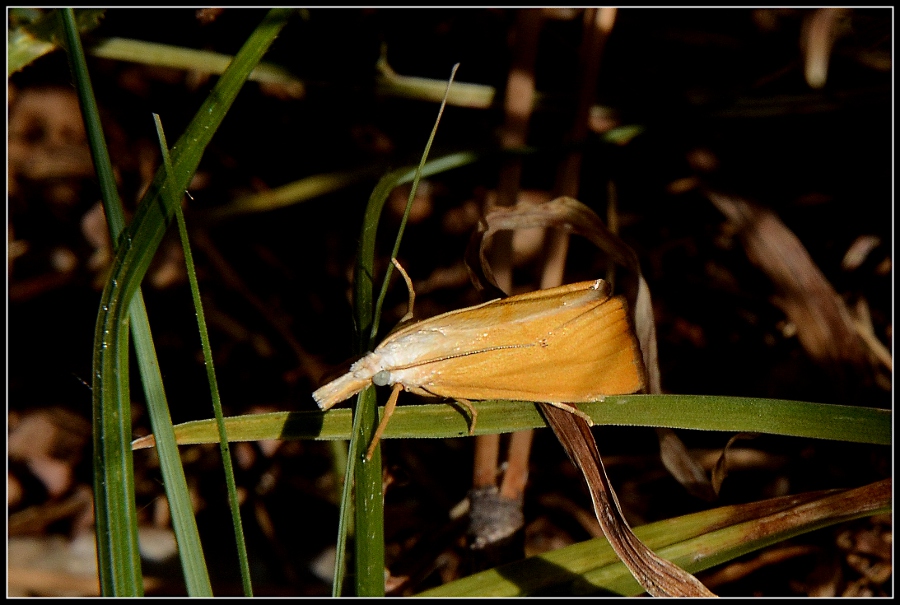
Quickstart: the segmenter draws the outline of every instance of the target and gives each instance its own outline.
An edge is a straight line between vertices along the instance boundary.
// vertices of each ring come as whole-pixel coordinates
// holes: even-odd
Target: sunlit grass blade
[[[128,378],[128,324],[113,332],[103,327],[98,319],[94,348],[93,452],[94,472],[94,493],[99,580],[102,594],[142,595],[143,591],[134,497],[133,458],[126,448],[131,430]],[[112,167],[99,118],[99,112],[90,81],[73,10],[64,8],[59,15],[66,41],[70,66],[74,78],[111,235],[114,243],[125,227],[122,205],[117,192]],[[103,401],[98,397],[105,375],[98,370],[96,360],[105,354],[115,375],[108,380]],[[133,302],[138,315],[143,307],[139,297]],[[116,290],[116,282],[109,282],[106,289],[111,293]]]
[[[356,547],[356,595],[361,596],[384,596],[384,542],[382,480],[380,448],[376,448],[371,458],[359,465],[355,465],[356,459],[365,459],[364,451],[372,441],[379,421],[374,390],[369,388],[361,392],[356,400],[354,427],[351,439],[345,481],[354,487]],[[371,348],[377,331],[382,295],[373,307],[373,293],[375,238],[381,212],[390,193],[407,173],[403,172],[386,175],[378,184],[371,195],[364,214],[356,270],[354,276],[354,298],[353,302],[357,333],[357,352],[363,352]],[[337,540],[339,553],[343,554],[348,525],[345,521],[346,510],[350,505],[350,491],[345,488],[341,503],[342,517]],[[412,176],[414,183],[423,175],[427,157],[437,127],[436,123],[427,144],[420,163]],[[336,560],[333,594],[339,595],[342,588],[342,572],[345,564],[342,557]],[[413,186],[404,216],[404,224],[416,192]],[[394,245],[394,256],[399,246],[403,229],[402,225]],[[382,293],[386,290],[390,275],[390,268],[384,279]]]
[[[891,445],[892,425],[891,410],[782,400],[716,396],[662,395],[625,395],[606,398],[603,402],[579,404],[579,409],[589,414],[596,425],[667,427],[695,430],[757,433],[881,445]],[[231,441],[249,441],[269,439],[297,439],[346,440],[351,435],[351,410],[333,409],[326,412],[278,412],[230,417],[225,419]],[[398,406],[382,438],[446,438],[461,437],[468,434],[468,419],[463,412],[443,403],[434,404]],[[479,413],[475,434],[495,434],[545,427],[546,423],[533,403],[510,401],[485,401],[477,403]],[[218,439],[215,420],[201,420],[176,425],[178,444],[214,443]],[[135,441],[135,448],[153,446],[153,437],[149,436]]]
[[[131,428],[127,387],[127,316],[126,312],[172,216],[174,192],[182,192],[198,164],[203,152],[249,73],[258,62],[285,23],[290,11],[276,9],[270,12],[244,45],[229,68],[222,76],[173,151],[173,168],[170,175],[162,169],[138,209],[133,222],[123,237],[113,239],[119,244],[109,280],[103,294],[95,335],[93,385],[95,425],[95,494],[98,530],[98,554],[101,572],[101,586],[105,595],[141,594],[140,565],[137,544],[131,455],[128,450]],[[73,56],[79,56],[82,70],[86,73],[78,39],[74,29],[74,17],[67,26]],[[150,373],[142,378],[152,380],[155,384],[145,383],[145,391],[155,393],[162,390]],[[143,342],[135,344],[139,351],[153,350],[149,337]],[[209,584],[207,580],[192,588],[207,593],[202,584]],[[172,453],[177,464],[177,450]],[[197,565],[195,558],[188,566]]]
[[[176,200],[170,200],[175,208],[179,234],[184,254],[186,269],[199,330],[213,407],[218,430],[229,503],[231,511],[243,588],[245,596],[252,596],[252,589],[247,552],[244,538],[233,468],[214,367],[213,357],[206,326],[205,318],[185,220],[181,206]],[[202,559],[202,551],[193,518],[189,497],[185,486],[184,498],[188,498],[187,505],[177,510],[173,506],[173,521],[176,515],[189,518],[194,531],[189,537],[196,539],[195,552]],[[164,164],[167,174],[171,174],[171,161],[162,124],[158,114],[153,114]],[[169,191],[174,191],[170,186]]]
[[[459,64],[453,66],[442,103],[439,109],[438,115],[423,152],[420,163],[416,170],[408,198],[395,239],[395,243],[391,255],[391,259],[396,259],[414,201],[420,179],[434,140]],[[368,346],[369,350],[375,346],[383,303],[389,286],[394,264],[388,264],[386,270],[381,289],[374,309],[372,327],[370,331]]]

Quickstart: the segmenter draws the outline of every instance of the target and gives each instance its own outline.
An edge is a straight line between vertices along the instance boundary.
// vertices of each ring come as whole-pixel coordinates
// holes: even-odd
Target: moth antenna
[[[375,448],[380,440],[389,420],[393,413],[396,406],[399,395],[403,388],[403,384],[396,383],[386,404],[384,410],[384,414],[374,434],[366,453],[366,460],[370,461],[374,453]]]
[[[409,297],[407,313],[403,316],[399,322],[401,324],[413,318],[413,311],[415,299],[415,294],[412,282],[407,273],[396,258],[391,258],[392,262],[402,276],[407,286]]]

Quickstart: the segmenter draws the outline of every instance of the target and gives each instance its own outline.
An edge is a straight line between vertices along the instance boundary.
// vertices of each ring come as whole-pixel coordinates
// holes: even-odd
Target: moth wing
[[[509,343],[517,343],[539,334],[545,321],[558,322],[579,313],[587,305],[592,305],[609,298],[608,285],[602,280],[572,284],[528,293],[448,312],[404,327],[392,333],[375,349],[375,353],[384,357],[386,368],[399,369],[459,356],[471,351]]]
[[[584,287],[592,281],[529,294],[546,293],[542,296],[515,297],[496,302],[509,304],[471,308],[491,311],[478,319],[498,321],[488,328],[481,326],[481,338],[474,338],[453,356],[430,361],[423,359],[417,364],[395,372],[396,380],[414,392],[451,398],[478,399],[501,398],[553,402],[579,402],[596,400],[605,395],[630,393],[640,390],[644,384],[644,372],[639,349],[627,316],[626,303],[622,297],[609,298],[607,293]]]

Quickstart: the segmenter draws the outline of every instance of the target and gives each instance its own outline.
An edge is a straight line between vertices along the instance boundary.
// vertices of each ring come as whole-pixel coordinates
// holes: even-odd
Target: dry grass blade
[[[834,43],[839,36],[841,28],[847,28],[848,9],[831,7],[816,10],[809,14],[804,22],[801,43],[804,53],[804,74],[808,85],[814,89],[821,89],[825,85],[828,73],[829,61]]]
[[[644,589],[652,596],[679,596],[708,597],[716,596],[693,576],[670,562],[659,557],[636,537],[624,517],[601,460],[596,443],[587,423],[579,417],[549,405],[539,404],[543,414],[571,460],[582,473],[589,488],[596,516],[607,539],[617,555]]]
[[[841,387],[846,387],[850,381],[857,382],[870,364],[866,350],[856,330],[851,313],[798,239],[773,212],[738,197],[709,191],[708,197],[736,228],[750,260],[764,271],[774,285],[777,292],[774,301],[797,327],[797,335],[802,346],[813,359],[828,369],[830,374]]]
[[[682,441],[673,429],[657,426],[656,431],[660,446],[660,456],[664,466],[669,472],[690,494],[706,502],[712,502],[717,498],[718,488],[711,483],[702,466],[691,455]]]

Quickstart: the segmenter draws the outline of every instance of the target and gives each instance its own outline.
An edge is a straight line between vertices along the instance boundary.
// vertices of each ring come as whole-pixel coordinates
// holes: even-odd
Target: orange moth
[[[425,396],[453,399],[463,404],[471,412],[470,435],[473,430],[477,413],[469,400],[501,399],[545,402],[580,416],[592,424],[589,417],[569,403],[597,401],[607,395],[628,394],[644,388],[644,371],[640,350],[628,318],[624,296],[611,296],[608,283],[599,279],[516,295],[453,311],[398,328],[373,350],[354,363],[348,372],[316,390],[312,396],[323,411],[373,385],[394,387],[383,417],[367,453],[369,459],[402,390]]]

